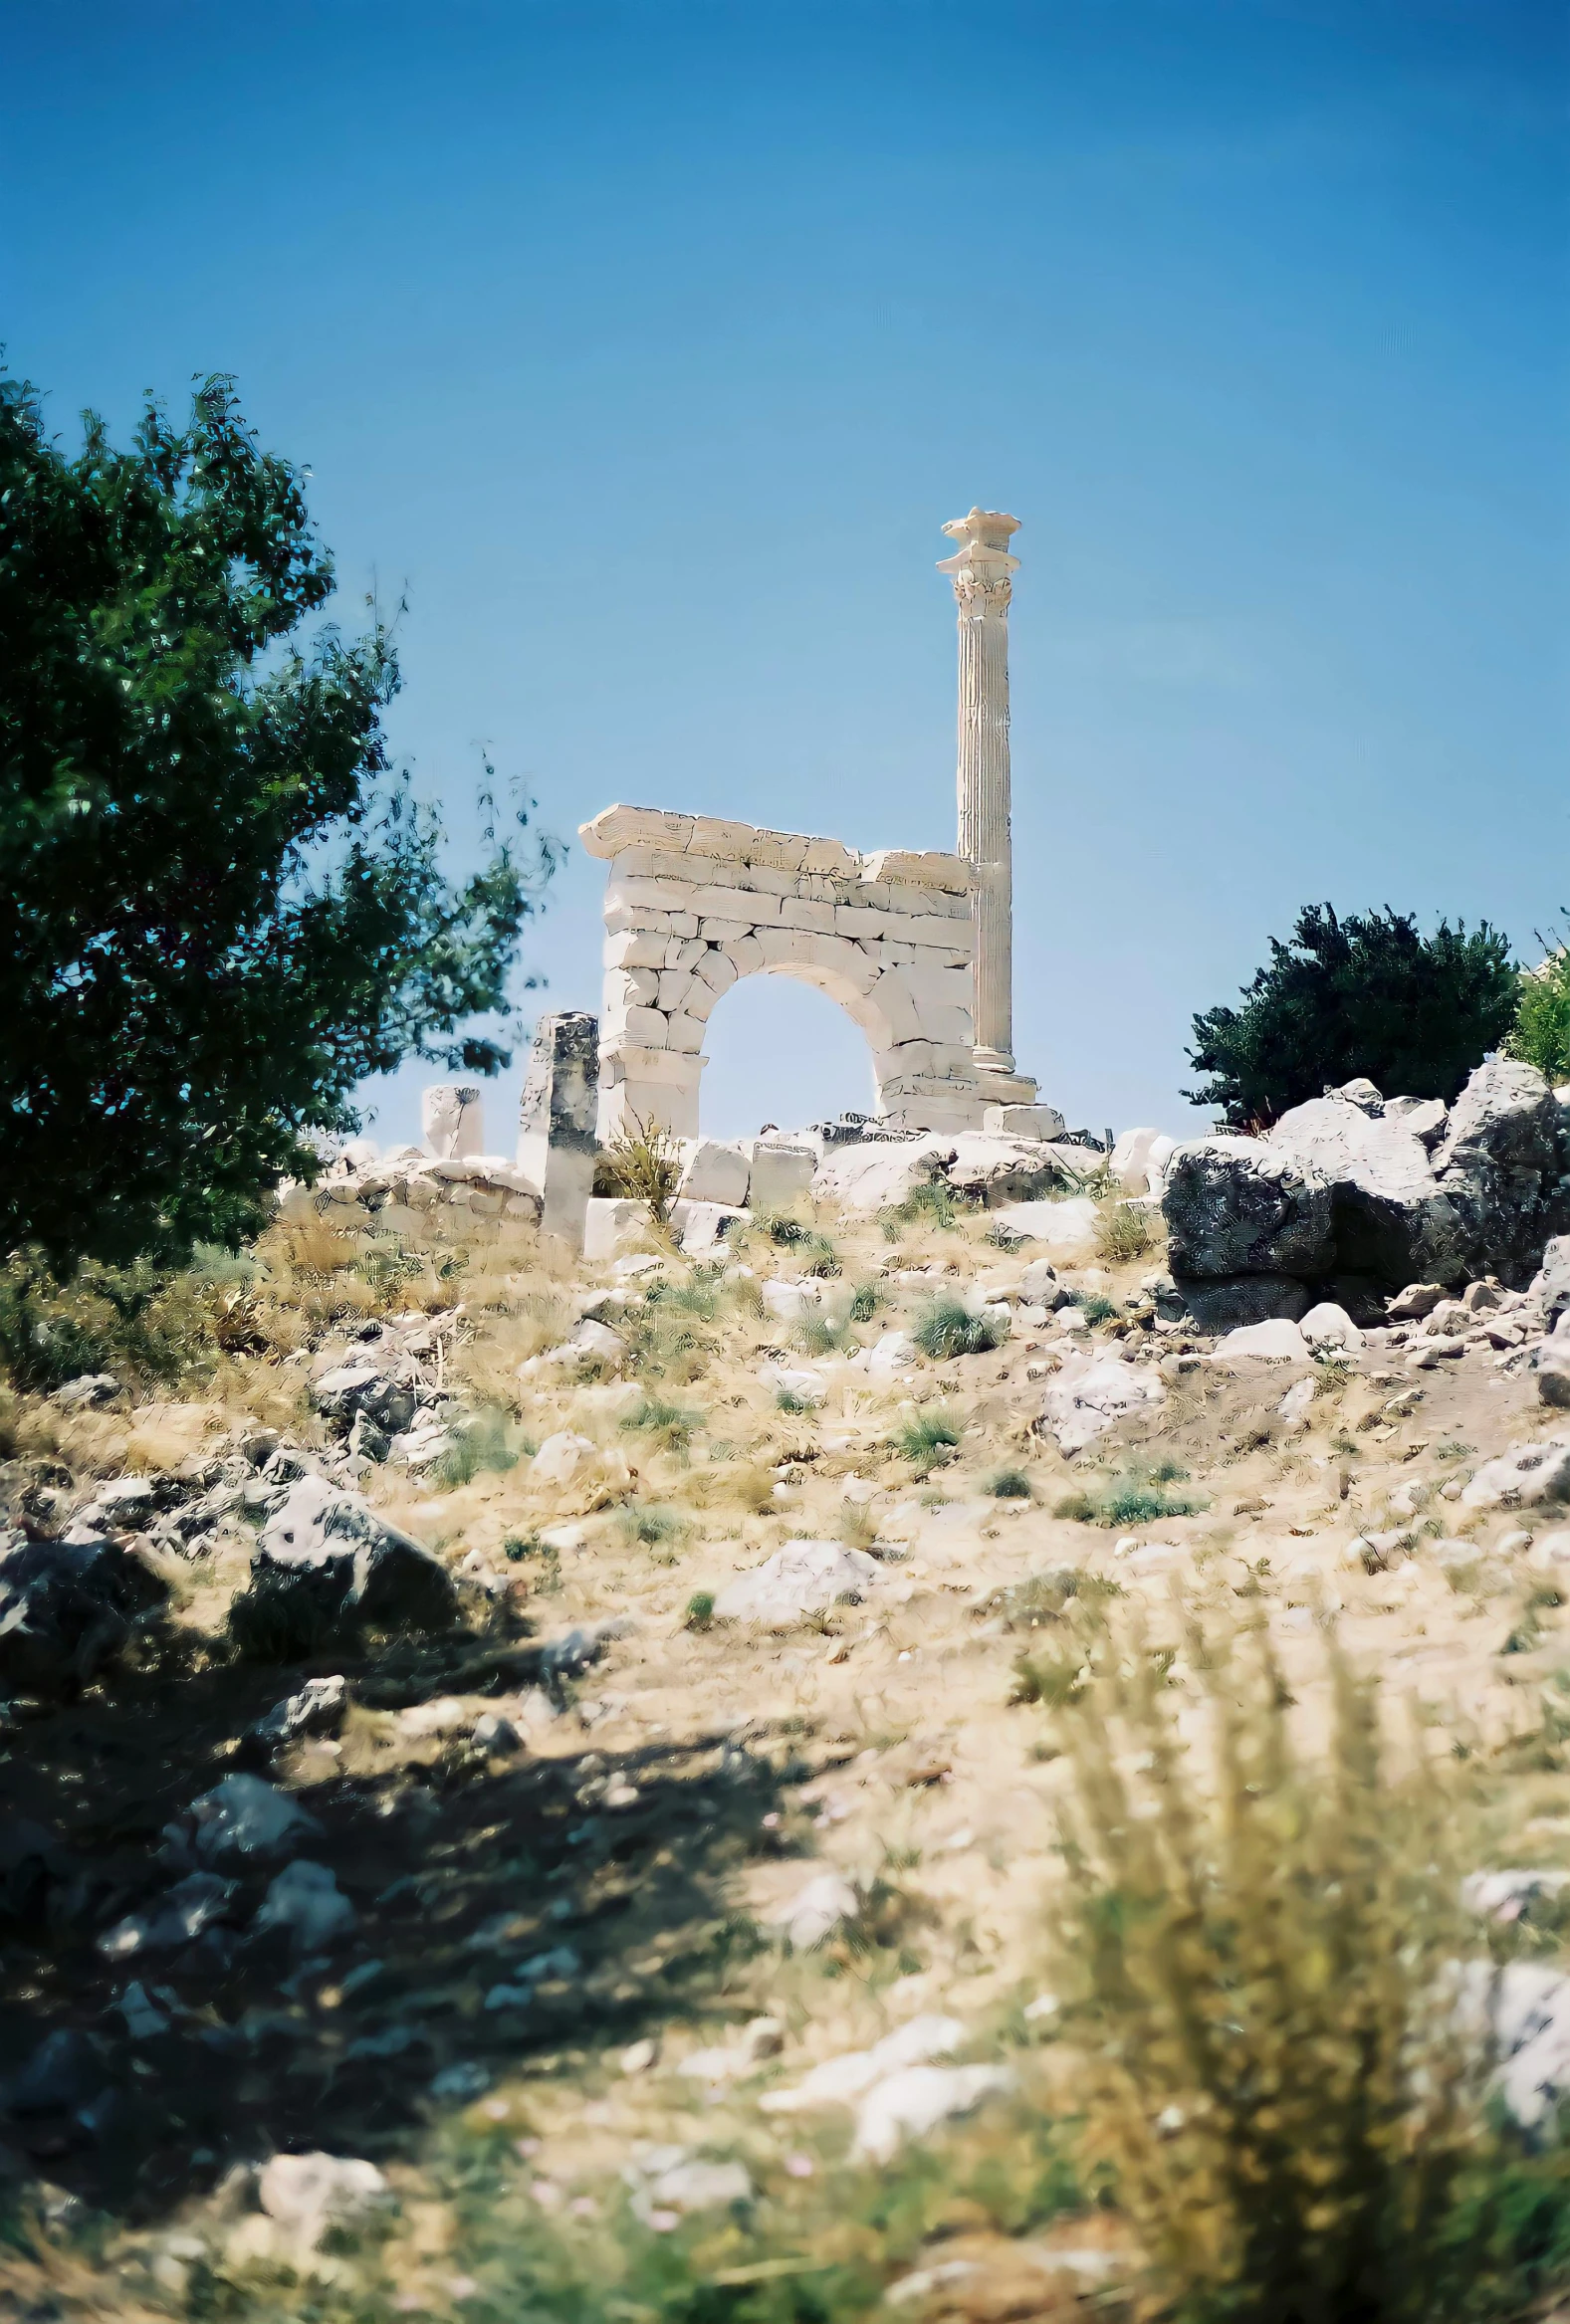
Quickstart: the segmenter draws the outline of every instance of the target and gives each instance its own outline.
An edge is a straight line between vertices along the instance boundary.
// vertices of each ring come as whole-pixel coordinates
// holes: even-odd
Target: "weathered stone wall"
[[[703,1030],[715,1002],[744,974],[786,974],[816,986],[842,1005],[869,1039],[880,1116],[910,1129],[958,1130],[980,1126],[986,1100],[975,1078],[970,866],[949,854],[885,851],[862,856],[834,840],[765,830],[717,819],[616,804],[580,828],[584,847],[611,864],[605,904],[604,995],[600,1023],[599,1138],[611,1138],[634,1116],[686,1138],[698,1135]]]

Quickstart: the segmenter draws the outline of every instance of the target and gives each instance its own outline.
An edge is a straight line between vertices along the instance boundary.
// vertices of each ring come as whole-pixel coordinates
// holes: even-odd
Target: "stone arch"
[[[616,805],[580,828],[584,847],[611,864],[605,903],[604,992],[600,1025],[599,1136],[605,1141],[635,1117],[687,1138],[698,1136],[703,1031],[716,1000],[745,974],[786,974],[816,986],[847,1011],[871,1046],[879,1116],[898,1127],[950,1131],[980,1126],[986,1100],[976,1080],[972,1007],[971,866],[948,854],[889,851],[861,856],[836,841],[770,831],[727,821]]]

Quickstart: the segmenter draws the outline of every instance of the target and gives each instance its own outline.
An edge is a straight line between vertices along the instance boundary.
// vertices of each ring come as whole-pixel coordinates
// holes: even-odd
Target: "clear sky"
[[[1570,9],[1560,0],[0,0],[0,330],[68,436],[89,401],[125,426],[145,385],[179,403],[194,372],[231,369],[266,444],[308,463],[350,624],[368,587],[408,600],[394,742],[448,810],[461,863],[482,743],[562,834],[612,799],[700,810],[876,845],[953,844],[954,616],[938,527],[979,501],[1021,518],[1013,622],[1017,1053],[1075,1123],[1183,1125],[1189,1016],[1233,993],[1306,899],[1494,919],[1527,951],[1570,894],[1567,735]],[[704,1128],[732,1134],[867,1101],[861,1038],[819,994],[756,977],[711,1019]],[[574,849],[529,946],[553,1006],[597,1005],[601,867]],[[382,1139],[411,1131],[420,1071],[372,1094]],[[516,1073],[491,1094],[491,1146],[511,1145]]]

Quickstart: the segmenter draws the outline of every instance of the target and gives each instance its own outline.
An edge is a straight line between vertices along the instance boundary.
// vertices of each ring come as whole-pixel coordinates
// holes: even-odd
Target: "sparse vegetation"
[[[646,1204],[653,1226],[664,1231],[679,1187],[682,1167],[678,1142],[655,1120],[645,1123],[632,1114],[627,1123],[611,1140],[600,1157],[604,1182],[622,1197]]]
[[[1008,1328],[992,1317],[974,1314],[955,1298],[939,1298],[914,1323],[911,1336],[923,1353],[935,1361],[988,1353],[1001,1344]]]
[[[1546,946],[1544,958],[1536,967],[1521,973],[1515,1019],[1505,1044],[1508,1053],[1537,1067],[1556,1087],[1570,1079],[1570,951],[1564,944]]]
[[[906,1227],[922,1224],[948,1230],[957,1228],[965,1211],[972,1206],[953,1188],[940,1181],[918,1185],[897,1204],[889,1207],[880,1214],[880,1225],[885,1240],[897,1242]]]
[[[1206,1506],[1206,1496],[1172,1488],[1188,1477],[1185,1468],[1170,1460],[1131,1459],[1116,1468],[1092,1477],[1083,1488],[1060,1499],[1053,1510],[1055,1516],[1108,1528],[1141,1525],[1161,1518],[1189,1515]]]
[[[1155,1240],[1148,1215],[1124,1201],[1115,1201],[1102,1207],[1096,1226],[1096,1245],[1099,1258],[1107,1265],[1129,1264],[1149,1252]]]
[[[1084,2064],[1085,2167],[1106,2169],[1147,2259],[1163,2312],[1179,2318],[1419,2324],[1523,2316],[1570,2268],[1570,2162],[1563,2149],[1535,2157],[1485,2110],[1478,2056],[1444,1991],[1467,1939],[1458,1909],[1458,1845],[1467,1806],[1439,1761],[1419,1755],[1396,1767],[1381,1733],[1374,1686],[1327,1640],[1330,1729],[1322,1760],[1305,1754],[1263,1626],[1238,1639],[1190,1627],[1179,1667],[1132,1628],[1097,1658],[1093,1680],[1069,1687],[1057,1734],[1074,1779],[1064,1832],[1073,1901],[1060,1925],[1056,1968]],[[1205,1719],[1179,1734],[1178,1687]]]
[[[936,1467],[949,1461],[962,1440],[963,1430],[954,1418],[940,1411],[928,1411],[917,1414],[894,1431],[892,1442],[897,1453],[912,1464],[918,1476],[925,1477]]]
[[[986,1489],[994,1498],[1027,1500],[1033,1496],[1029,1477],[1019,1468],[1005,1468],[996,1473],[988,1482]]]

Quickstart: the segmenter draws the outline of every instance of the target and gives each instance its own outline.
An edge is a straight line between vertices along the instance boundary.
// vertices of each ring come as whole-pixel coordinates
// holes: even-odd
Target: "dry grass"
[[[1058,1971],[1075,2003],[1070,2032],[1082,2048],[1087,2158],[1107,2171],[1149,2262],[1162,2311],[1182,2318],[1359,2324],[1520,2315],[1535,2286],[1509,2240],[1519,2159],[1485,2121],[1480,2069],[1443,1999],[1448,1964],[1468,1941],[1458,1902],[1470,1801],[1417,1742],[1399,1759],[1381,1733],[1377,1691],[1326,1635],[1324,1739],[1311,1751],[1262,1626],[1239,1635],[1190,1624],[1180,1665],[1128,1623],[1095,1650],[1096,1673],[1057,1720],[1074,1785],[1064,1830],[1073,1897],[1060,1925]],[[1558,2246],[1570,2258],[1564,2174],[1557,2177]]]

